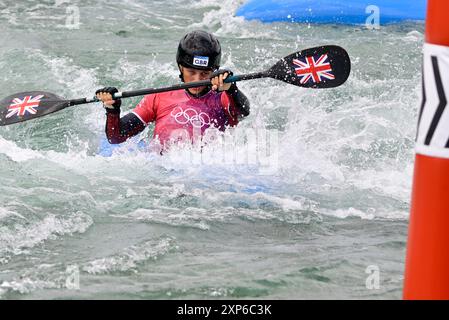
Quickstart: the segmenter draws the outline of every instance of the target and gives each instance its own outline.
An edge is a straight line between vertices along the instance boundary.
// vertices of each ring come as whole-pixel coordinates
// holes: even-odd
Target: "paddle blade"
[[[308,88],[331,88],[340,86],[346,81],[350,74],[351,66],[349,55],[344,49],[338,46],[331,45],[329,46],[322,46],[304,50],[290,55],[282,59],[268,71],[270,77],[279,80],[298,86]]]
[[[46,115],[60,110],[69,106],[69,101],[67,101],[62,98],[51,93],[38,91],[31,91],[29,92],[23,92],[12,95],[0,101],[0,124],[2,126],[25,121]]]

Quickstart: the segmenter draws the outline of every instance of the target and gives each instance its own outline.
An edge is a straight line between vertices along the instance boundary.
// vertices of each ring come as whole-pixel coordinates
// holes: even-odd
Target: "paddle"
[[[349,76],[351,66],[349,57],[346,51],[340,47],[331,45],[317,47],[296,52],[280,60],[268,70],[249,74],[232,76],[226,79],[226,83],[262,78],[273,78],[299,87],[320,89],[337,87],[343,84]],[[71,106],[97,102],[97,97],[68,100],[51,93],[38,91],[32,91],[13,94],[0,101],[0,125],[2,126],[25,121],[44,116]],[[205,86],[210,84],[209,80],[185,83],[162,88],[153,88],[124,92],[119,92],[114,95],[114,99],[131,97],[176,90]]]

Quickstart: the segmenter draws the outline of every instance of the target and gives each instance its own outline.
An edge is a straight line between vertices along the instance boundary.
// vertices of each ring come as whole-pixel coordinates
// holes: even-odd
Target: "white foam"
[[[247,21],[242,17],[238,17],[234,14],[244,1],[238,0],[225,0],[221,1],[207,0],[202,0],[197,2],[193,5],[198,8],[204,8],[209,7],[213,8],[205,13],[201,22],[192,24],[188,27],[191,29],[208,29],[213,28],[217,30],[213,32],[218,36],[227,37],[231,36],[238,38],[250,38],[273,39],[278,39],[277,34],[271,28],[267,27],[262,23],[257,21]],[[218,9],[214,9],[218,6]]]
[[[400,200],[406,203],[408,203],[411,197],[411,187],[412,181],[410,178],[412,175],[414,164],[407,164],[403,171],[389,170],[385,171],[377,170],[362,170],[355,173],[346,181],[360,189],[374,189],[378,194],[382,194],[389,197]]]
[[[2,207],[0,207],[0,221],[6,218],[11,216],[16,217],[18,217],[22,219],[27,219],[22,215],[20,214],[6,209]]]
[[[109,257],[97,259],[93,261],[86,263],[81,269],[86,272],[92,274],[102,274],[112,272],[137,272],[138,265],[150,260],[156,260],[160,257],[165,255],[171,250],[175,248],[174,242],[174,238],[170,237],[165,237],[155,240],[147,241],[141,244],[127,248],[121,253]]]
[[[420,32],[416,30],[412,31],[409,31],[411,32],[407,33],[406,37],[403,38],[404,41],[418,42],[422,42],[424,39],[424,35]]]
[[[4,294],[9,291],[14,291],[18,292],[22,294],[26,294],[39,289],[59,288],[59,286],[52,281],[39,280],[28,278],[24,278],[10,281],[5,281],[0,284],[0,297]]]
[[[184,210],[173,208],[163,208],[161,207],[157,209],[138,209],[130,213],[122,215],[113,215],[113,217],[131,219],[141,221],[145,221],[170,225],[197,228],[201,230],[207,230],[211,227],[205,222],[213,220],[210,215],[208,215],[206,209],[196,208],[187,208]]]
[[[0,136],[0,153],[4,154],[9,157],[13,161],[18,162],[22,162],[34,159],[41,159],[45,157],[42,154],[36,151],[29,149],[24,149],[17,146],[14,142],[6,140]]]
[[[96,73],[94,69],[88,69],[80,67],[76,64],[72,58],[64,57],[56,57],[45,54],[42,50],[36,49],[29,49],[29,54],[35,59],[41,60],[44,64],[44,66],[48,68],[52,75],[52,80],[58,83],[65,88],[64,92],[74,95],[74,97],[65,97],[68,98],[78,98],[83,97],[90,92],[94,94],[97,82],[96,77]]]
[[[11,227],[5,226],[0,226],[0,253],[10,252],[14,254],[21,254],[27,249],[32,248],[49,239],[54,239],[58,236],[76,233],[84,233],[93,223],[92,218],[88,215],[81,212],[77,212],[72,214],[63,216],[58,216],[51,214],[46,216],[43,220],[27,225],[21,225],[17,224]]]
[[[365,211],[359,210],[351,207],[346,209],[328,210],[323,210],[322,213],[331,216],[343,219],[350,217],[357,217],[363,220],[374,220],[378,219],[399,220],[406,220],[409,216],[408,212],[402,211],[379,211],[374,208],[371,208]]]

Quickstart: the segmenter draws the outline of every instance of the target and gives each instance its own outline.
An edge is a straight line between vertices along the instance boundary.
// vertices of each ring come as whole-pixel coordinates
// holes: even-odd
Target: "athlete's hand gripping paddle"
[[[248,74],[231,76],[224,81],[228,83],[261,78],[270,78],[282,81],[299,87],[319,89],[332,88],[342,85],[349,77],[351,66],[349,56],[345,50],[338,46],[331,45],[317,47],[296,52],[280,60],[276,64],[266,71]],[[97,97],[68,100],[51,93],[38,91],[30,91],[11,95],[0,101],[0,125],[3,126],[29,120],[50,114],[71,106],[97,102]],[[113,99],[126,98],[169,91],[205,86],[210,84],[209,80],[185,83],[163,88],[151,88],[133,91],[115,93]]]

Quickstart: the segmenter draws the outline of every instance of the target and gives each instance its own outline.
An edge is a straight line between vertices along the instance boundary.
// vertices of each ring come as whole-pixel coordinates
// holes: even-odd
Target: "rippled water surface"
[[[387,26],[374,31],[352,26],[317,26],[277,23],[266,25],[233,17],[240,1],[147,1],[139,0],[117,1],[22,1],[0,0],[0,98],[22,91],[44,90],[69,98],[89,96],[105,84],[127,90],[170,85],[179,82],[174,60],[178,41],[188,30],[203,29],[216,33],[222,43],[224,65],[239,74],[267,69],[280,58],[298,50],[324,44],[336,44],[346,48],[352,59],[353,72],[347,83],[340,88],[319,91],[302,89],[269,79],[242,82],[239,86],[251,98],[252,114],[228,135],[232,138],[242,136],[249,130],[269,129],[278,133],[276,170],[266,173],[257,165],[237,165],[217,161],[201,165],[190,160],[188,151],[177,150],[162,157],[140,150],[127,152],[127,145],[108,157],[98,156],[99,143],[104,136],[105,113],[99,104],[76,106],[36,120],[0,128],[0,299],[54,299],[58,298],[117,299],[397,299],[401,297],[412,170],[414,138],[419,96],[423,24],[413,23]],[[71,30],[65,27],[67,8],[74,5],[80,10],[80,28]],[[380,290],[367,290],[367,266],[377,266],[380,271]],[[129,111],[139,99],[127,99],[122,106],[123,111]],[[73,290],[70,285],[79,276],[79,290]],[[246,152],[244,142],[236,146],[237,151]],[[204,150],[204,155],[214,156],[213,151]],[[141,137],[152,133],[151,125]]]

